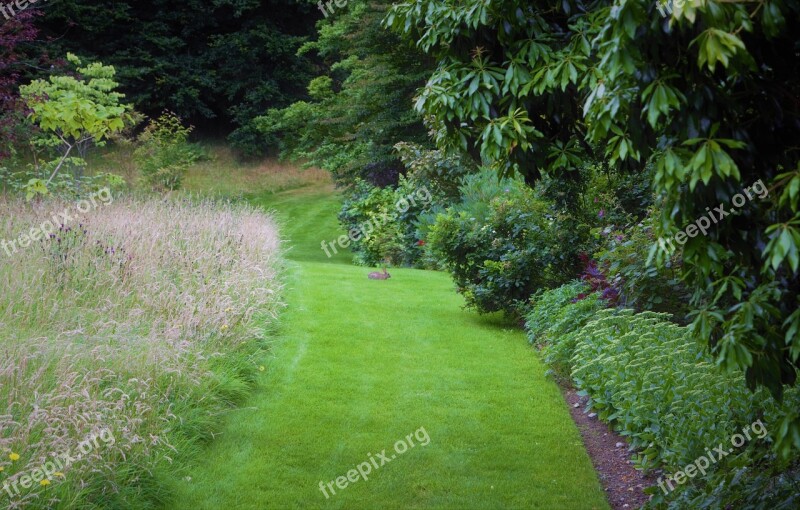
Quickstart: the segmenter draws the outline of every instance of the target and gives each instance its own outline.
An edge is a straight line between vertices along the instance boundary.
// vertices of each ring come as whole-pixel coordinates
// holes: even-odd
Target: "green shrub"
[[[640,467],[678,466],[701,455],[706,447],[725,441],[745,422],[750,423],[756,419],[752,409],[757,401],[747,389],[741,376],[722,374],[689,337],[686,329],[669,322],[666,315],[649,312],[636,314],[631,310],[600,311],[597,317],[581,329],[572,359],[573,377],[577,386],[590,396],[590,404],[602,419],[610,421],[619,429],[630,436],[632,446],[642,451],[637,460]]]
[[[636,464],[641,468],[662,468],[671,472],[682,468],[719,444],[729,444],[731,436],[760,419],[775,438],[784,424],[786,415],[800,403],[797,392],[790,392],[784,405],[777,404],[763,388],[753,393],[747,388],[743,374],[722,372],[700,345],[693,340],[688,329],[669,322],[666,314],[647,312],[637,314],[630,310],[607,310],[597,312],[597,317],[579,330],[571,363],[573,368],[572,375],[577,387],[590,397],[589,405],[596,410],[600,418],[607,421],[628,438],[636,452]],[[773,465],[761,465],[770,457],[768,443],[754,443],[735,453],[751,458],[760,467],[766,469]],[[728,470],[742,466],[741,461],[732,457],[711,467],[723,474]]]
[[[417,144],[402,142],[395,145],[395,149],[407,171],[407,177],[414,182],[423,183],[427,186],[433,195],[442,198],[441,203],[445,205],[457,203],[461,198],[460,184],[464,178],[471,174],[477,173],[478,169],[474,163],[465,156],[456,154],[449,154],[441,150],[431,150]]]
[[[76,55],[68,53],[66,58],[70,67],[60,75],[55,73],[46,79],[38,79],[20,87],[20,97],[28,111],[27,121],[39,128],[34,135],[36,148],[55,147],[59,157],[53,162],[49,162],[54,176],[61,168],[70,155],[84,157],[88,148],[93,145],[101,147],[110,136],[123,130],[130,119],[131,106],[120,102],[125,96],[117,91],[120,84],[115,81],[116,73],[114,66],[107,66],[98,62],[85,65]],[[35,161],[37,165],[43,162]]]
[[[694,510],[726,510],[736,508],[752,510],[793,510],[800,507],[800,465],[797,461],[787,462],[779,458],[766,448],[748,445],[746,449],[727,462],[724,468],[708,474],[704,482],[685,486],[681,490],[666,497],[658,488],[653,489],[654,497],[644,508],[680,510],[690,508]]]
[[[11,146],[9,153],[19,172],[4,172],[9,186],[14,192],[23,192],[29,201],[51,195],[73,198],[104,186],[117,187],[121,179],[110,174],[88,177],[83,174],[87,166],[86,157],[91,148],[104,146],[108,140],[121,133],[138,120],[130,106],[122,103],[124,95],[118,92],[119,83],[115,81],[116,69],[96,62],[84,65],[77,56],[67,53],[69,71],[62,74],[52,74],[46,79],[38,79],[20,87],[20,98],[29,114],[22,120],[16,121],[16,112],[12,117],[15,132],[9,134],[18,147]],[[22,141],[30,152],[28,164],[23,165],[23,159],[17,150],[22,148]]]
[[[426,241],[439,213],[444,212],[446,207],[460,200],[459,184],[462,178],[476,171],[476,167],[463,157],[450,155],[438,150],[429,150],[417,144],[403,142],[396,144],[394,148],[406,169],[406,174],[398,176],[396,185],[381,187],[359,177],[348,190],[339,218],[346,231],[375,230],[364,238],[351,242],[351,248],[355,253],[355,263],[365,265],[378,265],[385,257],[382,252],[390,254],[395,263],[431,269],[442,269],[442,264],[431,251]],[[373,226],[365,229],[366,223]]]
[[[531,297],[531,308],[526,317],[526,329],[530,343],[542,346],[547,340],[549,331],[553,325],[553,318],[562,313],[565,308],[575,301],[580,294],[588,291],[588,287],[584,282],[575,281],[553,289],[539,291]]]
[[[593,244],[590,234],[590,225],[581,219],[584,213],[560,208],[518,180],[507,179],[499,180],[492,173],[484,172],[466,177],[461,188],[461,201],[439,216],[429,235],[430,248],[452,274],[460,293],[464,294],[468,305],[483,313],[502,311],[513,317],[521,315],[531,295],[538,290],[555,287],[577,277],[580,267],[579,253],[592,250]],[[564,228],[568,223],[572,228]]]
[[[346,232],[358,234],[351,236],[350,248],[355,254],[354,260],[356,264],[374,266],[380,265],[388,262],[395,265],[418,265],[423,253],[423,244],[419,230],[419,217],[434,208],[434,197],[424,184],[401,176],[398,186],[381,188],[359,179],[347,195],[338,218]]]
[[[188,139],[193,127],[184,127],[180,119],[174,113],[166,112],[157,119],[152,120],[138,138],[141,145],[134,153],[134,157],[146,183],[156,190],[163,191],[179,189],[188,168],[203,157],[202,153],[198,147],[189,143]]]
[[[693,341],[687,328],[670,323],[666,314],[649,312],[637,313],[629,309],[602,309],[605,303],[595,294],[586,294],[588,287],[582,282],[573,282],[558,288],[538,293],[532,298],[526,324],[530,341],[541,347],[546,361],[559,376],[570,372],[575,384],[589,399],[589,406],[621,433],[629,437],[637,467],[644,469],[662,469],[667,475],[683,468],[719,444],[730,444],[731,436],[760,419],[770,433],[764,441],[753,440],[712,466],[706,477],[699,477],[686,485],[675,485],[676,491],[666,495],[657,487],[648,490],[655,496],[648,506],[661,509],[704,508],[796,508],[797,494],[796,489],[800,476],[796,458],[785,460],[775,454],[773,440],[792,419],[792,412],[800,403],[800,395],[792,390],[783,405],[775,403],[764,389],[751,393],[741,373],[722,373],[701,345]]]
[[[644,221],[630,227],[621,229],[608,228],[603,231],[605,247],[595,255],[600,267],[605,271],[608,277],[620,291],[619,304],[641,311],[646,310],[669,313],[682,321],[690,311],[689,302],[691,294],[681,280],[681,263],[680,254],[675,254],[663,268],[648,264],[648,254],[655,241],[654,229]]]

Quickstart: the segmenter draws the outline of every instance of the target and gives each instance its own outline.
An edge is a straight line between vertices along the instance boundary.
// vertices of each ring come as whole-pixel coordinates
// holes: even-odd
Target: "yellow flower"
[[[225,313],[229,313],[232,312],[232,308],[227,308],[225,311]]]
[[[259,370],[263,372],[264,370],[265,372],[265,368],[262,364],[262,366],[259,366]]]
[[[221,330],[221,331],[225,331],[230,327],[226,324],[223,324],[225,325],[222,325]]]
[[[50,485],[51,483],[48,479],[44,479],[40,481],[40,485],[44,487]]]
[[[62,477],[63,478],[65,477],[64,473],[60,472],[56,472],[55,471],[54,476]]]
[[[3,472],[4,471],[4,467],[0,466],[0,472]]]
[[[20,456],[16,453],[13,452],[9,454],[9,459],[13,462],[14,462],[20,459]]]

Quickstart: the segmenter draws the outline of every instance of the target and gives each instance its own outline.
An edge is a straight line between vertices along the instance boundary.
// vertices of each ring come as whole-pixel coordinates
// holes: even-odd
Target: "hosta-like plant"
[[[589,321],[593,319],[598,311],[605,308],[610,304],[597,293],[589,293],[589,287],[584,281],[578,281],[550,290],[537,292],[531,299],[532,308],[526,316],[526,329],[530,342],[540,348],[546,362],[556,374],[566,379],[570,376],[570,362],[580,335],[581,328]]]
[[[783,420],[792,404],[787,402],[783,408],[770,399],[763,389],[754,394],[749,391],[741,374],[724,373],[692,338],[687,328],[670,323],[668,315],[649,312],[635,314],[630,310],[603,310],[580,330],[571,363],[573,368],[572,375],[577,386],[590,396],[590,404],[602,419],[610,421],[625,435],[629,436],[632,446],[641,452],[636,460],[641,467],[650,468],[664,466],[676,469],[702,455],[705,449],[728,442],[733,433],[761,418],[776,436]],[[797,394],[792,391],[791,402],[798,405]]]

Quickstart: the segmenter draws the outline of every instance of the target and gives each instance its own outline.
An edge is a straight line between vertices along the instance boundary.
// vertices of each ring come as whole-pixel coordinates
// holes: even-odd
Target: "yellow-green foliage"
[[[84,158],[88,149],[93,145],[103,145],[107,138],[122,131],[132,120],[129,106],[121,103],[124,95],[115,91],[119,85],[114,79],[116,72],[113,66],[105,66],[100,63],[92,63],[84,66],[77,56],[68,53],[67,59],[77,75],[51,75],[48,80],[38,79],[20,88],[20,96],[24,104],[31,112],[27,120],[41,131],[33,133],[30,146],[38,156],[34,160],[32,176],[25,187],[28,198],[46,196],[53,181],[62,170],[71,169],[75,177],[80,177],[86,164]],[[69,188],[69,184],[62,183],[55,188]]]
[[[166,112],[158,118],[151,121],[138,138],[140,145],[134,152],[134,157],[147,184],[157,190],[175,190],[180,188],[188,168],[201,158],[196,148],[189,144],[188,138],[194,128],[183,126],[181,119],[171,112]]]

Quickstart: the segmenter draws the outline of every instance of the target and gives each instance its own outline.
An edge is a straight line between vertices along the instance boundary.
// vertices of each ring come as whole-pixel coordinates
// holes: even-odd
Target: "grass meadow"
[[[226,415],[220,425],[221,435],[174,480],[176,498],[163,507],[170,510],[257,509],[520,509],[524,508],[598,510],[609,508],[596,474],[558,388],[528,344],[523,333],[495,315],[483,316],[463,309],[464,299],[452,291],[452,281],[446,273],[393,267],[388,281],[367,280],[368,268],[351,265],[352,254],[344,250],[328,259],[319,244],[343,233],[335,217],[342,202],[328,187],[311,187],[253,197],[250,202],[273,212],[291,246],[287,251],[287,304],[266,371],[259,376],[256,389],[237,411]],[[393,457],[395,442],[422,426],[430,436],[430,444],[411,449],[343,489],[334,483],[323,492],[319,485],[332,483],[384,448]]]
[[[0,251],[0,456],[0,489],[0,505],[7,508],[149,508],[167,498],[159,478],[172,470],[210,438],[220,413],[243,398],[259,370],[268,335],[281,308],[281,244],[273,218],[253,208],[219,201],[118,198],[62,225],[49,237],[11,254]],[[58,212],[75,209],[75,204],[50,200],[34,205],[0,196],[0,240],[13,240]],[[114,441],[101,443],[68,467],[40,478],[36,470],[62,453],[78,453],[81,440],[101,430],[113,435]],[[28,489],[23,487],[26,475],[34,478]]]
[[[63,452],[78,452],[85,437],[105,431],[113,435],[67,469],[47,475],[12,497],[0,490],[0,502],[12,508],[164,509],[261,508],[459,508],[565,508],[590,510],[608,508],[598,479],[557,388],[520,333],[496,317],[483,317],[465,310],[446,273],[394,268],[392,281],[375,282],[366,278],[367,269],[351,265],[352,254],[345,249],[328,259],[319,244],[343,233],[335,217],[342,204],[328,177],[314,169],[285,171],[273,160],[237,168],[224,152],[211,146],[212,159],[192,166],[185,180],[188,191],[152,198],[115,198],[59,228],[52,239],[38,241],[9,257],[0,249],[0,330],[0,483],[17,482]],[[367,457],[422,426],[430,435],[430,444],[410,451],[364,481],[325,497],[318,484],[335,480]],[[76,204],[49,200],[33,205],[0,197],[0,241],[14,239],[63,210],[72,211]],[[94,166],[100,171],[125,162],[124,148],[107,154]],[[136,172],[125,177],[135,190]]]
[[[233,198],[269,195],[294,189],[330,183],[330,173],[315,167],[303,168],[298,165],[286,163],[273,158],[257,159],[246,161],[237,158],[232,149],[227,144],[216,142],[201,143],[205,157],[191,167],[184,180],[181,193],[200,194],[204,196],[217,196]],[[132,189],[140,185],[141,177],[133,161],[133,146],[124,144],[116,144],[92,153],[89,158],[90,166],[93,172],[110,172],[123,176]]]

